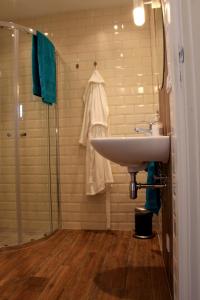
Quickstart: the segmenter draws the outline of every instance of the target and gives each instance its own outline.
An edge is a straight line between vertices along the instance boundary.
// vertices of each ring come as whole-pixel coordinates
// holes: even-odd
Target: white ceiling
[[[122,5],[132,3],[132,0],[0,0],[0,20],[6,20],[11,21],[18,18],[24,18],[40,16],[57,13],[66,11],[70,11],[86,9],[90,9]]]

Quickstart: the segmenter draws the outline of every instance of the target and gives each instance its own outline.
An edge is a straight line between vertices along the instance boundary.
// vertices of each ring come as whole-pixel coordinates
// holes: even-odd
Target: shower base
[[[4,247],[13,246],[17,245],[18,243],[16,232],[12,231],[5,231],[1,232],[0,230],[0,248]],[[22,244],[36,240],[40,239],[48,235],[49,234],[44,234],[44,232],[27,232],[23,234]]]

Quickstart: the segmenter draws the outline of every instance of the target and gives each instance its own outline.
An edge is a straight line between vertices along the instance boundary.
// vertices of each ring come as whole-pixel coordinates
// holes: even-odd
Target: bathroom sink
[[[96,151],[106,158],[114,162],[123,166],[127,166],[130,172],[135,172],[143,170],[146,168],[148,162],[152,161],[156,161],[160,162],[167,163],[169,157],[170,141],[169,136],[146,136],[142,137],[116,137],[94,138],[91,139],[91,143]]]

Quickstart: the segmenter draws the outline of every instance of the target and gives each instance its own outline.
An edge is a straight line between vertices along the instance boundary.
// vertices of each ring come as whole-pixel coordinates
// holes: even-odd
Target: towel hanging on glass
[[[43,34],[37,31],[37,36],[33,35],[32,40],[32,68],[33,90],[33,94],[37,96],[42,97],[43,102],[48,104],[52,104],[56,102],[56,65],[55,52],[55,48],[51,41]]]

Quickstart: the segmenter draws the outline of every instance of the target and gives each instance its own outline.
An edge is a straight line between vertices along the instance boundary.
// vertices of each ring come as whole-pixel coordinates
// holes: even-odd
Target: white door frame
[[[172,120],[172,159],[174,163],[173,173],[175,184],[173,191],[174,205],[175,211],[174,216],[176,228],[175,229],[175,238],[177,241],[178,249],[175,253],[174,258],[175,265],[174,271],[176,272],[175,277],[178,282],[178,297],[175,299],[184,300],[195,300],[200,299],[200,184],[199,180],[200,176],[200,101],[198,98],[198,89],[200,93],[200,38],[196,34],[198,31],[197,23],[200,27],[200,19],[198,15],[200,10],[200,4],[199,0],[163,0],[165,15],[165,25],[167,40],[167,45],[168,65],[170,72],[170,80],[172,87],[170,98],[170,104]],[[179,56],[181,49],[184,54]]]

